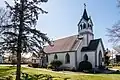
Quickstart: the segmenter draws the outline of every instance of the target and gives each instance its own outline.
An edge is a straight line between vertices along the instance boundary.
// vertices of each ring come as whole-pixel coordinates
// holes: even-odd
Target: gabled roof
[[[99,42],[101,39],[93,39],[95,40],[91,40],[88,46],[89,47],[83,47],[81,50],[82,52],[87,51],[93,51],[97,49]]]
[[[47,53],[52,53],[63,52],[70,51],[74,51],[78,48],[79,44],[79,42],[80,44],[82,40],[79,40],[77,35],[72,36],[66,37],[61,39],[55,40],[53,44],[55,46],[49,46],[49,45],[44,48],[44,51]]]
[[[93,22],[91,18],[90,16],[88,21],[90,21],[93,27]]]

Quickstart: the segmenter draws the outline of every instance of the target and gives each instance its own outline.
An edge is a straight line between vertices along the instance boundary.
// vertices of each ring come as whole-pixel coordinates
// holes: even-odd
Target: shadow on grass
[[[7,67],[9,66],[5,67],[7,66],[2,67],[4,66],[0,67],[0,77],[12,75],[10,74],[15,71],[16,67],[11,66]]]
[[[71,79],[67,77],[68,78],[64,78],[57,76],[59,77],[55,76],[52,76],[48,74],[37,74],[31,75],[27,73],[22,73],[22,75],[21,80],[55,80],[59,79],[66,80]]]
[[[113,70],[99,70],[97,71],[82,71],[83,73],[92,74],[120,74],[120,70],[115,70],[117,71]],[[79,72],[80,72],[80,71],[79,70]]]

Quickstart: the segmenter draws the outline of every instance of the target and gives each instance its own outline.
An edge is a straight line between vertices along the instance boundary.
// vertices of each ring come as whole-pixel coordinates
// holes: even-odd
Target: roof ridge
[[[76,35],[71,35],[73,36],[69,36],[61,38],[54,40],[52,41],[55,41],[65,39],[71,37],[78,36]]]

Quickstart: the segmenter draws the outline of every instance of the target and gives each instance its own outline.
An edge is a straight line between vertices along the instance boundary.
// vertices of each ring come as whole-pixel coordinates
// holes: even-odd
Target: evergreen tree
[[[8,18],[8,23],[7,23],[0,25],[0,33],[2,34],[1,37],[2,40],[1,40],[0,44],[2,44],[0,48],[6,52],[13,53],[17,53],[17,65],[16,80],[20,80],[21,62],[21,54],[24,53],[32,53],[36,54],[42,51],[43,46],[41,45],[44,45],[44,42],[48,42],[49,44],[51,43],[46,34],[42,33],[38,30],[35,27],[38,19],[38,15],[41,13],[48,13],[41,8],[40,9],[40,4],[44,2],[47,2],[47,0],[14,0],[14,5],[12,6],[5,2],[9,11],[9,16],[8,14],[9,20]]]

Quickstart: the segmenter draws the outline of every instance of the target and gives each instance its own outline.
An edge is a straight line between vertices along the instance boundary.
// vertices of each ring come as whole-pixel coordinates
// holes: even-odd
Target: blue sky
[[[48,14],[43,14],[45,15],[40,14],[37,26],[42,32],[47,33],[47,34],[49,37],[49,38],[54,40],[55,39],[72,35],[77,34],[77,25],[83,13],[84,7],[84,3],[86,3],[87,7],[87,11],[89,16],[91,16],[94,24],[94,28],[93,26],[95,38],[102,38],[104,44],[106,49],[106,47],[110,48],[113,46],[109,43],[108,42],[108,37],[106,36],[107,32],[106,33],[106,28],[109,28],[113,26],[119,19],[120,13],[120,9],[118,8],[117,7],[117,0],[48,0],[48,2],[41,5],[41,6],[44,10],[48,11]],[[4,0],[1,0],[0,3],[0,7],[4,7]],[[7,0],[11,5],[13,0]]]

